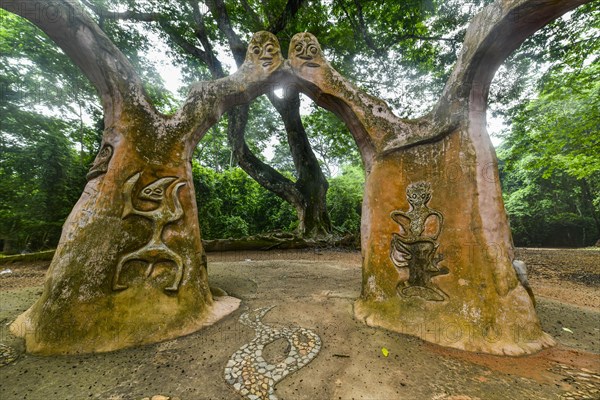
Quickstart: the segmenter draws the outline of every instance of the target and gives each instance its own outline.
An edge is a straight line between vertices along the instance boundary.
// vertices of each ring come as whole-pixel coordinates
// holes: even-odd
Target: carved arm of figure
[[[431,237],[433,240],[437,240],[442,230],[444,219],[442,214],[434,210],[430,210],[431,212],[429,216],[426,218],[428,218],[432,215],[437,217],[438,219],[437,230],[436,228],[435,233],[433,233]]]
[[[171,202],[169,210],[172,210],[171,216],[168,221],[173,222],[179,220],[184,214],[182,206],[178,196],[179,189],[187,184],[186,182],[178,182],[173,188],[171,194]]]
[[[395,210],[390,213],[390,217],[397,223],[399,224],[402,229],[401,236],[410,236],[411,233],[410,226],[411,217],[405,212],[400,210]]]
[[[131,215],[139,215],[146,216],[141,214],[142,212],[135,209],[133,205],[133,198],[132,200],[133,192],[133,188],[139,179],[141,174],[138,172],[127,180],[123,186],[123,190],[124,204],[123,210],[121,218],[125,218]]]

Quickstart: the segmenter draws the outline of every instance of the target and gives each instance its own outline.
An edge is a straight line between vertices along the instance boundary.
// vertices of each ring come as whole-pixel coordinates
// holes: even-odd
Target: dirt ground
[[[406,399],[456,400],[533,399],[600,399],[600,250],[518,249],[517,257],[528,263],[531,285],[538,299],[538,312],[545,330],[557,339],[559,345],[531,356],[512,358],[470,353],[439,347],[408,336],[368,327],[353,318],[352,305],[360,291],[360,254],[355,252],[319,251],[281,251],[208,254],[210,283],[243,300],[241,308],[216,324],[191,335],[162,343],[109,353],[77,356],[41,357],[24,354],[22,341],[8,334],[7,325],[39,296],[47,262],[0,266],[0,399],[77,399],[141,400],[158,394],[183,400],[242,399],[224,380],[224,369],[230,356],[254,337],[254,331],[238,321],[241,313],[261,307],[276,306],[262,319],[266,325],[308,328],[319,335],[323,343],[320,352],[311,363],[283,379],[276,387],[275,394],[280,400],[361,399],[379,400]],[[382,347],[390,352],[385,357]],[[282,347],[271,351],[287,351]],[[1,274],[7,268],[13,272]]]

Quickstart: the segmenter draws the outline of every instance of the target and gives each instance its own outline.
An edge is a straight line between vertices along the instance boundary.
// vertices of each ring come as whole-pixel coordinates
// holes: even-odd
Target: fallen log
[[[355,237],[351,235],[341,236],[330,236],[322,238],[304,238],[287,233],[278,233],[274,234],[263,234],[250,236],[242,238],[230,238],[226,239],[204,240],[202,242],[206,252],[241,251],[257,250],[266,251],[276,249],[330,248],[337,247],[350,248],[354,249],[357,248]]]

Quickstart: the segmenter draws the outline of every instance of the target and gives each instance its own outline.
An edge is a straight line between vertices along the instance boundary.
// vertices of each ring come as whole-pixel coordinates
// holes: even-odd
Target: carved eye
[[[158,188],[154,190],[154,194],[161,195],[163,193],[163,189],[159,188]]]
[[[309,47],[309,51],[312,55],[316,55],[318,51],[317,47],[313,45],[310,45]]]
[[[417,194],[412,194],[411,198],[412,197],[414,199],[418,198],[417,197]]]
[[[257,55],[260,53],[260,48],[258,46],[255,46],[252,48],[252,52]]]
[[[274,46],[271,44],[269,44],[265,47],[265,51],[268,53],[272,53],[274,50]]]
[[[152,193],[152,189],[148,188],[144,190],[144,193],[149,195],[150,194]]]
[[[302,44],[297,44],[295,47],[295,51],[298,52],[300,52],[304,49],[303,48]]]

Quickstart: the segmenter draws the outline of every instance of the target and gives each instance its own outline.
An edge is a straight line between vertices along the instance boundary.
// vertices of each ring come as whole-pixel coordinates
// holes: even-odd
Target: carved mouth
[[[265,61],[267,62],[263,62],[262,66],[265,67],[267,67],[274,64],[273,63],[272,61]]]
[[[320,67],[320,64],[313,62],[309,62],[305,63],[306,66],[314,68],[319,67]]]

